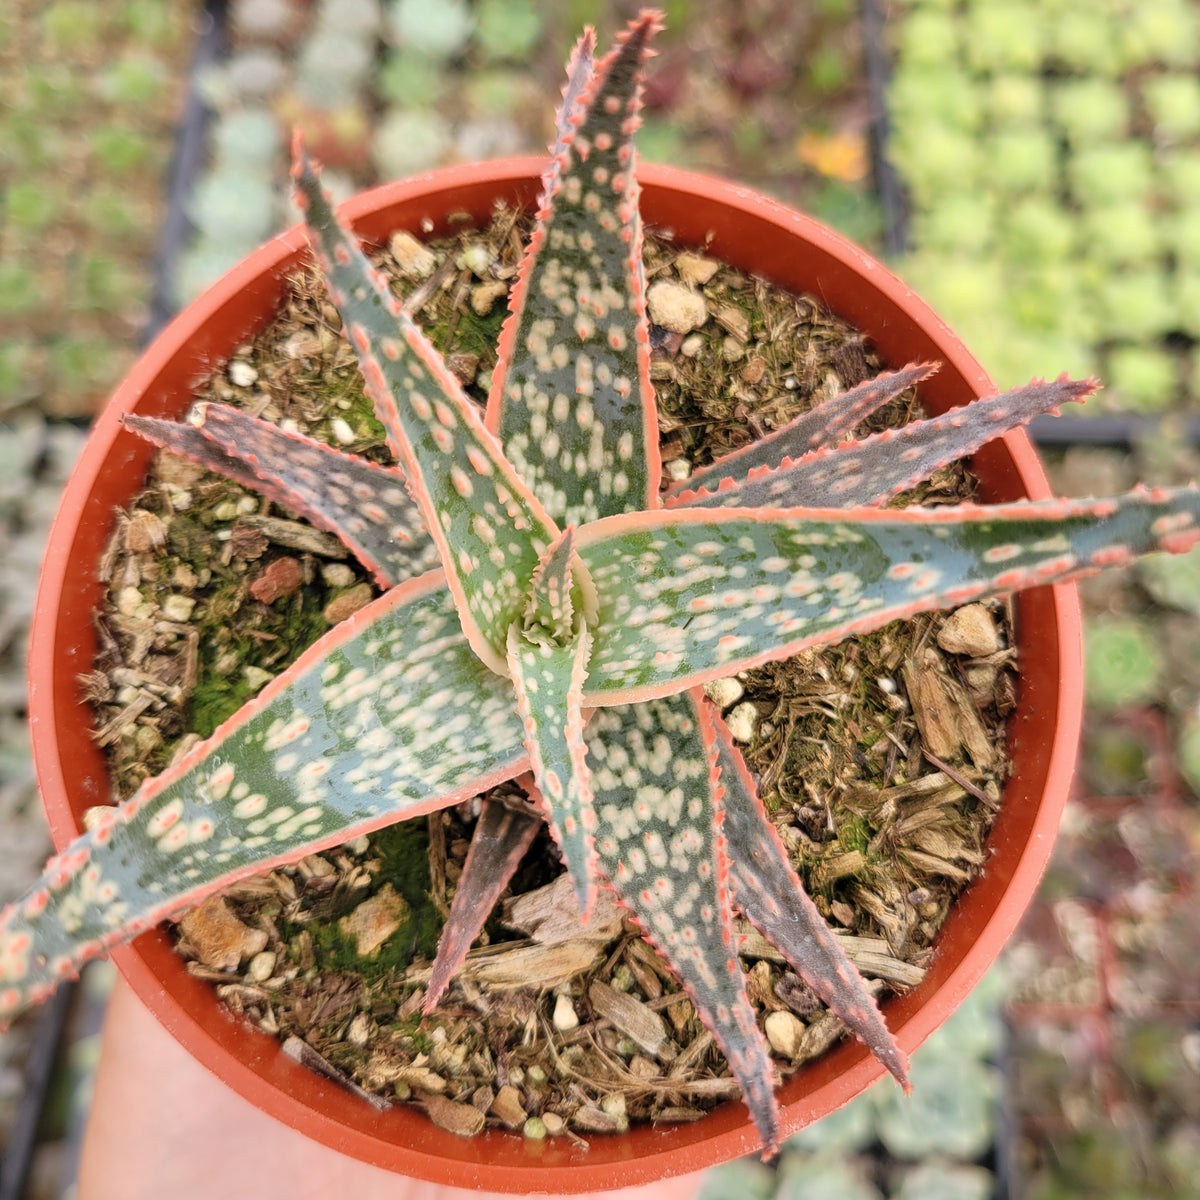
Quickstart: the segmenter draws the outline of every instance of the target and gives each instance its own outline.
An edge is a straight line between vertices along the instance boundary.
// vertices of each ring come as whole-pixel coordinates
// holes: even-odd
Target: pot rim
[[[760,1144],[741,1102],[729,1102],[695,1124],[638,1128],[619,1138],[595,1138],[585,1155],[564,1138],[532,1143],[518,1135],[491,1131],[471,1140],[454,1138],[403,1107],[380,1114],[285,1057],[275,1040],[226,1015],[209,987],[188,975],[159,930],[113,952],[113,959],[144,1003],[194,1057],[252,1103],[335,1150],[405,1175],[461,1187],[525,1193],[568,1193],[630,1186],[697,1170],[757,1150]],[[31,633],[29,721],[43,803],[58,847],[78,834],[83,809],[109,799],[102,764],[80,721],[76,675],[87,668],[94,645],[89,616],[100,591],[94,568],[116,505],[128,500],[153,451],[120,427],[124,412],[181,414],[197,378],[271,316],[287,270],[308,243],[299,224],[261,246],[180,313],[138,359],[99,417],[63,496],[48,545]],[[1014,768],[989,845],[989,867],[956,901],[924,983],[882,1006],[900,1046],[910,1054],[949,1016],[991,965],[1023,914],[1045,867],[1071,782],[1082,717],[1081,623],[1075,587],[1061,584],[1021,593],[1017,605],[1021,668],[1018,707],[1009,727]],[[747,188],[665,166],[639,165],[643,218],[658,230],[669,227],[680,241],[796,289],[814,292],[866,332],[889,367],[932,357],[944,365],[921,389],[934,412],[996,391],[981,367],[944,323],[908,287],[858,247],[816,222]],[[497,196],[528,205],[538,195],[545,157],[521,157],[447,168],[364,191],[339,209],[368,238],[399,228],[439,233],[448,212],[463,207],[482,219]],[[783,1137],[850,1100],[884,1073],[859,1042],[845,1040],[793,1075],[779,1091]],[[989,501],[1052,495],[1030,440],[1020,430],[995,441],[972,458]],[[247,304],[261,319],[241,316]]]

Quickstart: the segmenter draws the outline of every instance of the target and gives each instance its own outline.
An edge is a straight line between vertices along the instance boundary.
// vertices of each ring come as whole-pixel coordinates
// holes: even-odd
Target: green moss
[[[428,859],[428,827],[425,821],[408,819],[371,834],[368,858],[381,860],[371,886],[334,894],[333,902],[323,908],[319,916],[294,928],[307,930],[324,969],[356,973],[369,984],[403,970],[417,953],[432,958],[444,920],[430,897],[431,882]],[[355,938],[344,933],[339,921],[389,883],[408,905],[397,930],[367,958],[358,955]],[[289,926],[283,932],[286,940],[295,931]]]

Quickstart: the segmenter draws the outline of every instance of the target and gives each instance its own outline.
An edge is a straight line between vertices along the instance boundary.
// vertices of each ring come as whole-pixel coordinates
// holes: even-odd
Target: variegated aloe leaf
[[[611,518],[581,528],[575,543],[596,587],[599,613],[583,702],[586,708],[657,696],[878,627],[893,619],[1041,584],[1083,576],[1154,550],[1184,551],[1200,540],[1200,490],[1189,488],[1144,490],[1107,500],[1024,502],[990,506],[965,505],[940,509],[676,509]]]
[[[794,872],[774,825],[768,820],[746,765],[723,722],[716,721],[717,751],[725,814],[723,829],[728,848],[734,904],[761,930],[831,1010],[840,1017],[908,1092],[907,1064],[856,967],[849,960]]]
[[[769,1154],[777,1146],[777,1111],[771,1062],[748,999],[734,946],[728,887],[729,866],[721,826],[723,811],[717,780],[713,723],[697,693],[685,693],[642,704],[607,708],[596,713],[589,729],[589,749],[594,765],[592,777],[598,823],[596,844],[601,866],[619,896],[687,989],[704,1024],[713,1034],[739,1084]]]
[[[543,824],[541,815],[498,798],[485,798],[446,922],[441,933],[422,1010],[428,1014],[434,1009],[468,954],[470,948]]]
[[[833,446],[850,434],[855,427],[884,405],[935,372],[939,364],[909,364],[897,372],[885,372],[798,415],[782,427],[747,445],[721,457],[684,480],[672,484],[667,493],[667,504],[680,504],[682,496],[717,490],[723,481],[739,482],[752,478],[758,470],[773,470],[789,459],[798,459],[815,450]]]
[[[504,673],[507,630],[524,612],[529,582],[540,558],[559,530],[503,455],[496,440],[448,367],[391,293],[382,277],[368,262],[350,233],[339,224],[303,149],[298,144],[294,169],[297,188],[324,271],[329,294],[342,316],[344,328],[358,354],[366,386],[428,528],[436,544],[468,638],[475,651],[495,672]]]
[[[548,639],[531,640],[515,625],[509,630],[508,663],[536,785],[546,805],[548,823],[559,847],[581,912],[586,919],[592,907],[596,881],[594,841],[596,823],[584,742],[581,697],[592,636],[581,620],[572,639],[560,644]]]
[[[272,499],[322,529],[337,535],[385,588],[438,567],[440,559],[399,471],[341,451],[315,439],[286,431],[228,406],[212,403],[198,406],[196,426],[129,414],[124,423],[136,433]]]
[[[327,634],[205,742],[152,781],[54,859],[33,889],[0,913],[0,1019],[35,1001],[89,959],[242,878],[387,823],[453,804],[529,769],[509,684],[480,663],[464,639],[452,600],[438,573],[397,587]]]
[[[507,455],[556,522],[575,525],[601,516],[656,506],[660,470],[655,402],[649,379],[649,356],[633,134],[639,122],[641,66],[649,39],[660,26],[656,14],[642,14],[598,66],[578,105],[565,109],[561,124],[568,128],[546,180],[547,192],[512,294],[489,399],[488,424],[500,437]]]
[[[671,498],[672,504],[693,507],[851,507],[876,503],[928,478],[940,467],[970,454],[994,438],[1068,402],[1080,401],[1098,387],[1096,381],[1070,381],[1065,375],[1053,383],[1038,382],[951,410],[939,416],[911,423],[829,449],[814,450],[796,461],[782,460],[777,469],[754,471],[738,482],[725,479],[715,491],[696,492],[690,488]]]

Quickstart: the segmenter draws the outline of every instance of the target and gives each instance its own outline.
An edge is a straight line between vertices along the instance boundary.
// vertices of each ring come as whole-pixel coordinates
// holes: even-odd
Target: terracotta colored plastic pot
[[[700,1122],[671,1127],[642,1127],[616,1138],[594,1137],[586,1153],[564,1138],[536,1141],[494,1131],[468,1141],[438,1130],[403,1106],[381,1114],[283,1056],[277,1041],[226,1014],[209,986],[188,976],[165,935],[154,931],[113,955],[141,999],[194,1056],[255,1105],[330,1147],[398,1173],[457,1186],[526,1193],[567,1193],[626,1186],[693,1171],[753,1151],[759,1143],[741,1103],[728,1103]],[[123,413],[179,416],[188,405],[194,384],[269,320],[307,243],[298,227],[257,250],[178,317],[137,363],[99,419],[66,492],[45,560],[31,650],[31,718],[36,762],[48,818],[59,846],[77,834],[83,809],[109,798],[109,785],[76,677],[90,667],[96,647],[90,613],[101,596],[96,567],[119,505],[129,501],[144,477],[153,449],[119,427]],[[1018,705],[1010,723],[1013,772],[989,844],[987,869],[954,906],[923,984],[884,1007],[901,1046],[911,1052],[954,1010],[996,957],[1030,900],[1048,856],[1071,780],[1081,719],[1080,621],[1074,588],[1059,585],[1023,593],[1017,606],[1021,672]],[[795,291],[814,293],[869,335],[886,365],[940,359],[943,368],[921,387],[927,407],[936,413],[994,391],[983,371],[953,334],[911,291],[866,254],[816,223],[744,189],[659,166],[642,167],[642,210],[648,225]],[[382,240],[396,228],[442,234],[452,213],[485,221],[495,200],[530,206],[538,193],[542,160],[516,159],[445,170],[364,193],[341,210],[364,238]],[[792,1077],[780,1092],[786,1134],[848,1102],[883,1072],[860,1044],[848,1039]],[[985,500],[997,502],[1051,494],[1035,454],[1024,434],[1010,434],[974,456]]]

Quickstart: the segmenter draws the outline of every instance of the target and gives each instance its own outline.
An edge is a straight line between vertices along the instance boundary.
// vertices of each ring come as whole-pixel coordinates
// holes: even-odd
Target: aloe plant
[[[598,64],[587,32],[572,60],[541,209],[514,289],[486,413],[478,410],[334,215],[302,146],[293,171],[315,249],[397,464],[380,467],[211,403],[189,425],[130,417],[134,430],[257,488],[343,538],[389,590],[312,646],[213,735],[119,806],[104,809],[88,833],[50,861],[42,878],[0,916],[0,1016],[41,1000],[85,961],[239,879],[395,821],[426,814],[519,777],[555,837],[583,913],[601,885],[612,888],[680,978],[729,1061],[768,1151],[778,1142],[772,1067],[738,968],[732,921],[735,906],[756,923],[907,1089],[906,1065],[869,992],[802,890],[737,748],[700,688],[705,682],[921,611],[1087,573],[1154,548],[1182,551],[1197,541],[1200,491],[1139,492],[1116,500],[890,510],[881,501],[1033,415],[1091,392],[1092,382],[1039,383],[865,440],[842,441],[872,409],[930,373],[919,364],[863,384],[663,493],[650,371],[635,152],[642,69],[658,14],[642,13]],[[426,1001],[433,1006],[528,838],[534,817],[488,805],[459,885]]]

